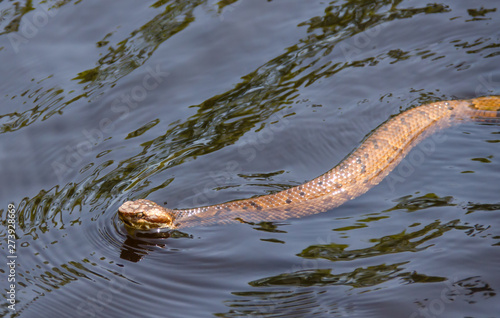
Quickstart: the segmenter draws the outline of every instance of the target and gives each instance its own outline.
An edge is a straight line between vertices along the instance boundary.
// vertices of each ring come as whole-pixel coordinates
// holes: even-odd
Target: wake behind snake
[[[416,144],[436,131],[464,121],[475,120],[481,121],[488,120],[500,121],[500,96],[489,96],[466,100],[442,101],[423,105],[410,109],[386,121],[367,137],[362,144],[337,165],[326,173],[304,184],[273,194],[214,205],[182,210],[167,209],[151,201],[143,199],[125,202],[119,209],[118,213],[121,220],[130,227],[141,230],[156,228],[166,228],[173,229],[204,225],[244,222],[275,221],[306,216],[330,210],[364,193],[382,181],[400,162]]]

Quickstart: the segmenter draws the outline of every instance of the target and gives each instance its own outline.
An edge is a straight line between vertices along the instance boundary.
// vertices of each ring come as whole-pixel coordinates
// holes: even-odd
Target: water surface
[[[500,94],[500,14],[494,1],[442,1],[427,5],[419,1],[131,1],[110,2],[90,1],[52,1],[0,2],[0,71],[1,107],[0,123],[2,255],[8,254],[7,204],[16,205],[16,312],[8,309],[8,286],[2,281],[1,315],[8,317],[405,317],[495,317],[498,313],[500,222],[500,125],[493,123],[470,123],[449,129],[416,148],[386,180],[362,196],[326,213],[290,221],[195,228],[158,237],[128,233],[116,216],[117,208],[126,200],[146,198],[173,208],[195,207],[276,192],[314,178],[333,167],[382,122],[408,108],[432,101]],[[0,273],[8,275],[5,255]]]

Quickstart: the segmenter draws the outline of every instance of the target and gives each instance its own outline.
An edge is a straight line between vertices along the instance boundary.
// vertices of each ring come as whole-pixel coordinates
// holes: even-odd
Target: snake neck
[[[174,210],[179,216],[179,221],[193,220],[201,217],[206,218],[216,218],[220,215],[237,215],[240,211],[247,212],[246,220],[250,220],[249,215],[264,215],[281,208],[280,219],[298,216],[296,210],[304,209],[303,205],[315,201],[325,197],[334,198],[333,202],[317,205],[316,213],[328,207],[334,207],[365,192],[372,186],[379,183],[407,153],[415,143],[436,130],[451,125],[453,120],[464,113],[471,104],[467,101],[453,102],[443,102],[430,104],[411,109],[385,122],[366,138],[362,144],[331,170],[320,176],[304,184],[273,194],[250,199],[241,200],[210,206],[179,210]]]

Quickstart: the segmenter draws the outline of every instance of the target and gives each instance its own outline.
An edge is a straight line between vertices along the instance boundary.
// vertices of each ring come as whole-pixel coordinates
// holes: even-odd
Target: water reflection
[[[496,295],[496,291],[490,284],[479,277],[469,277],[458,281],[442,277],[433,277],[411,272],[401,272],[400,264],[394,264],[371,267],[362,269],[358,268],[351,273],[332,275],[329,270],[318,270],[313,272],[298,274],[277,282],[276,287],[268,288],[264,291],[260,290],[240,292],[233,292],[234,299],[225,302],[229,308],[228,312],[214,314],[218,317],[240,317],[244,316],[259,317],[284,317],[345,316],[358,315],[364,310],[363,306],[356,306],[348,299],[356,293],[356,289],[360,289],[359,294],[368,293],[375,290],[370,287],[382,284],[388,279],[398,278],[408,284],[423,283],[436,285],[440,293],[431,295],[414,301],[417,307],[413,316],[430,311],[444,313],[445,306],[458,302],[465,302],[471,304],[486,300]],[[294,289],[287,288],[288,282],[292,281],[296,282],[306,278],[307,283],[301,284],[293,283]],[[340,286],[347,286],[351,287],[348,292]],[[263,286],[258,282],[258,287],[270,287],[267,284]],[[409,308],[409,315],[413,314]],[[365,313],[369,316],[377,315]]]
[[[456,206],[456,204],[452,203],[453,197],[449,196],[441,197],[433,193],[429,193],[422,196],[417,197],[413,197],[412,195],[405,196],[395,200],[395,202],[399,202],[395,206],[391,208],[386,210],[386,212],[397,210],[405,210],[411,212],[421,210],[428,208],[437,207],[452,206]]]
[[[39,85],[25,91],[20,97],[27,98],[34,106],[26,111],[3,114],[0,118],[8,123],[0,126],[0,133],[11,132],[28,126],[39,119],[47,119],[56,114],[60,114],[69,105],[83,98],[91,101],[103,94],[119,80],[144,64],[158,47],[162,43],[169,38],[185,29],[194,19],[193,10],[206,1],[176,1],[167,4],[164,10],[152,19],[132,32],[127,38],[121,39],[115,47],[106,40],[109,34],[95,44],[99,47],[107,49],[108,53],[98,60],[95,68],[81,71],[72,79],[83,85],[75,97],[70,91],[55,87],[45,88]],[[40,8],[34,7],[31,1],[26,1],[26,7],[21,7],[18,2],[12,3],[13,9],[5,9],[13,13],[8,17],[4,17],[5,21],[11,19],[0,36],[19,31],[19,24],[25,14],[29,11],[36,10],[47,12],[53,12],[72,2],[70,1],[58,2],[48,7],[44,4],[38,4]],[[165,6],[164,1],[159,1],[150,7],[160,10]]]
[[[464,11],[466,22],[474,34],[442,39],[429,34],[429,43],[406,45],[397,41],[385,51],[360,50],[355,37],[374,35],[393,21],[428,15],[449,19],[450,6],[443,3],[419,4],[404,8],[401,1],[351,1],[318,4],[321,15],[304,17],[298,28],[306,34],[258,67],[248,73],[230,89],[189,108],[194,111],[190,117],[169,123],[166,109],[158,117],[145,124],[131,125],[124,139],[131,142],[144,137],[136,154],[127,157],[113,156],[118,146],[110,146],[94,156],[98,159],[108,154],[109,160],[91,162],[79,169],[78,179],[65,184],[49,185],[19,202],[18,230],[19,244],[26,251],[25,266],[18,268],[22,308],[32,308],[33,303],[50,302],[57,290],[79,290],[77,294],[69,293],[57,303],[61,316],[68,315],[87,293],[95,294],[96,285],[117,279],[133,284],[120,295],[121,304],[130,305],[148,293],[162,311],[166,301],[160,291],[169,290],[180,272],[168,272],[165,261],[148,263],[168,248],[173,239],[192,240],[191,233],[171,232],[151,236],[126,233],[114,216],[119,202],[144,197],[167,188],[174,179],[164,171],[198,157],[212,153],[234,144],[255,128],[282,124],[289,113],[283,111],[303,98],[301,89],[362,67],[373,68],[389,64],[392,68],[407,63],[449,60],[442,70],[454,72],[468,69],[482,59],[491,59],[500,54],[497,38],[471,27],[485,19],[490,19],[496,9],[489,7]],[[382,291],[390,284],[439,286],[449,281],[452,287],[446,297],[472,302],[496,296],[495,284],[484,277],[465,277],[457,281],[422,270],[410,270],[411,260],[406,255],[420,255],[429,251],[438,237],[446,237],[455,230],[498,247],[499,237],[491,234],[488,224],[471,224],[461,221],[437,221],[408,225],[405,231],[381,231],[381,235],[374,235],[366,248],[354,248],[341,240],[322,244],[308,243],[282,258],[319,261],[321,266],[287,271],[278,264],[263,263],[270,271],[243,281],[249,284],[242,289],[228,284],[223,288],[234,291],[224,299],[229,311],[215,316],[230,317],[250,315],[275,316],[349,315],[359,313],[348,296]],[[150,20],[134,27],[129,34],[113,42],[111,33],[97,39],[95,44],[105,52],[90,69],[85,66],[70,76],[71,83],[56,82],[52,75],[45,74],[15,92],[3,92],[16,104],[14,109],[2,108],[0,134],[16,137],[34,127],[33,123],[50,126],[53,122],[42,120],[66,115],[63,111],[68,105],[95,100],[124,78],[145,64],[161,45],[175,34],[180,35],[196,21],[196,11],[208,1],[158,1],[151,6],[157,12]],[[372,224],[388,224],[394,214],[458,206],[469,214],[487,211],[484,216],[500,209],[499,203],[461,203],[451,197],[431,193],[423,195],[408,195],[397,200],[392,208],[363,216],[351,224],[331,229],[333,233],[369,230]],[[41,4],[30,1],[0,3],[0,38],[19,33],[20,25],[30,12],[41,9]],[[257,235],[265,232],[279,234],[279,238],[258,238],[256,242],[284,248],[301,243],[289,238],[294,228],[285,222],[263,222],[249,225]],[[233,262],[249,253],[231,245],[223,259],[218,246],[230,240],[239,241],[238,235],[228,235],[211,250],[217,261],[228,262],[213,272],[206,271],[194,282],[201,288],[210,274],[245,265]],[[404,103],[409,106],[448,96],[434,87],[418,88],[407,90],[414,100]],[[125,265],[139,273],[142,289],[137,293],[138,282],[116,269]],[[44,3],[55,11],[69,5],[80,5],[81,1],[50,1]],[[196,273],[200,266],[195,262],[185,262],[181,269]],[[248,182],[270,176],[257,173],[239,176]],[[207,298],[207,294],[178,293],[177,298]],[[191,261],[206,257],[199,249],[195,258],[187,251],[181,254]],[[240,1],[218,1],[218,15],[226,7]],[[254,273],[254,267],[243,273],[234,273],[227,281]],[[165,175],[160,184],[151,185],[150,177]],[[422,306],[429,306],[429,300],[419,294],[417,302]],[[285,188],[294,184],[274,184],[271,190]],[[473,59],[464,61],[457,52],[466,54]],[[344,264],[352,264],[352,270],[339,270]],[[147,270],[156,271],[152,278],[144,274]],[[248,247],[259,248],[255,242],[248,242]],[[496,160],[485,155],[483,162]],[[5,227],[1,227],[0,236],[5,237]],[[494,139],[487,142],[492,146],[499,142]],[[270,175],[284,173],[280,168]],[[156,133],[163,123],[165,131]],[[0,217],[6,213],[0,206]],[[399,290],[388,295],[399,295]]]
[[[381,61],[389,57],[393,63],[420,55],[424,58],[420,52],[423,48],[419,48],[414,52],[403,52],[399,50],[392,50],[382,55],[364,58],[355,53],[360,49],[344,47],[329,58],[335,46],[344,40],[389,21],[410,18],[419,14],[432,14],[449,12],[449,7],[441,4],[429,4],[423,7],[408,9],[400,9],[391,1],[371,1],[362,6],[356,1],[349,1],[341,5],[328,6],[324,16],[314,17],[298,26],[307,26],[309,35],[287,49],[287,53],[277,56],[253,72],[243,77],[243,81],[233,90],[208,100],[198,107],[215,109],[218,101],[222,101],[226,109],[236,103],[240,104],[251,103],[258,101],[273,108],[272,104],[286,104],[297,97],[297,88],[303,85],[307,86],[324,77],[329,77],[347,68],[377,65]],[[98,47],[108,47],[108,53],[97,61],[97,67],[79,72],[74,79],[83,86],[78,96],[70,96],[72,92],[64,93],[63,89],[53,87],[46,89],[40,86],[26,91],[35,104],[33,108],[21,113],[16,112],[0,115],[8,122],[0,127],[0,133],[10,132],[28,126],[42,116],[46,119],[61,112],[68,105],[82,98],[91,100],[104,93],[120,79],[144,64],[161,43],[185,29],[194,19],[193,10],[207,1],[175,1],[167,4],[164,11],[120,41],[115,48],[104,39],[97,42]],[[55,90],[59,96],[54,96],[38,104],[38,98]],[[151,7],[159,9],[164,5],[163,1],[159,1]],[[425,49],[425,57],[431,56],[430,49]],[[486,45],[476,51],[493,48]],[[55,10],[62,5],[57,4],[51,9]],[[389,12],[385,11],[388,5],[392,6]],[[21,19],[22,15],[15,18]]]
[[[371,246],[359,249],[349,249],[349,245],[335,242],[311,245],[295,255],[305,259],[320,259],[332,262],[347,261],[352,263],[364,259],[373,259],[370,265],[339,273],[335,267],[325,267],[325,263],[303,263],[291,270],[272,276],[260,278],[248,282],[253,290],[232,292],[233,297],[225,302],[229,308],[228,312],[215,314],[219,317],[233,317],[248,316],[267,317],[284,316],[297,317],[310,316],[359,314],[359,308],[353,308],[349,311],[345,299],[354,294],[363,294],[387,288],[387,283],[393,281],[403,285],[420,284],[433,284],[442,285],[443,292],[437,297],[445,297],[446,305],[457,300],[473,303],[481,299],[487,299],[496,295],[496,291],[482,277],[471,277],[458,280],[454,277],[436,276],[411,270],[411,260],[395,263],[387,264],[384,255],[397,254],[402,255],[408,252],[419,253],[434,245],[437,238],[452,230],[459,230],[470,236],[480,234],[489,229],[479,225],[470,225],[459,220],[444,223],[438,220],[415,230],[413,224],[402,232],[370,239]],[[392,208],[380,213],[400,210],[411,212],[454,205],[451,197],[441,197],[431,193],[418,197],[406,196],[396,200],[397,204]],[[499,210],[498,204],[469,204],[463,208],[470,211],[483,210]],[[414,300],[423,309],[436,304],[431,304],[434,297]],[[369,222],[383,220],[387,218],[372,217],[373,213],[361,220]],[[349,231],[350,227],[343,230]]]
[[[148,255],[149,253],[157,250],[157,248],[165,248],[167,247],[165,239],[188,238],[193,238],[191,234],[186,233],[176,230],[171,231],[147,232],[132,231],[127,237],[120,249],[120,258],[132,262],[138,262]]]
[[[390,279],[404,276],[416,280],[420,279],[423,281],[442,281],[446,279],[439,277],[429,277],[414,273],[407,273],[401,272],[404,268],[405,263],[399,263],[390,265],[384,264],[373,266],[369,266],[365,268],[357,268],[350,272],[338,274],[333,274],[331,269],[324,269],[304,270],[288,273],[281,274],[277,276],[269,277],[249,282],[250,286],[257,287],[284,286],[344,285],[355,287],[361,287],[374,286],[385,282]]]
[[[382,56],[351,62],[336,58],[339,62],[332,64],[331,59],[325,58],[339,41],[357,34],[386,21],[408,18],[414,15],[447,12],[448,7],[440,5],[432,5],[411,9],[400,9],[393,5],[389,13],[384,10],[391,1],[375,1],[360,7],[356,1],[349,1],[339,6],[329,6],[322,17],[315,17],[304,23],[315,36],[302,39],[294,46],[288,48],[286,53],[276,57],[246,76],[234,89],[213,97],[196,106],[198,112],[183,122],[172,124],[165,133],[143,143],[143,150],[136,155],[119,161],[110,160],[84,171],[94,170],[80,182],[57,186],[47,191],[43,190],[35,198],[25,198],[20,205],[22,214],[27,215],[36,210],[45,212],[39,218],[30,216],[31,226],[35,226],[47,218],[53,218],[62,209],[70,215],[75,207],[90,203],[91,211],[102,210],[125,191],[128,199],[142,198],[169,185],[171,178],[155,188],[149,188],[148,178],[192,158],[211,153],[234,143],[253,128],[271,118],[298,97],[297,88],[302,85],[308,85],[324,77],[328,77],[346,68],[359,67],[387,57]],[[154,51],[158,45],[186,27],[188,23],[183,17],[190,17],[194,8],[202,2],[190,1],[169,3],[166,10],[141,27],[128,38],[120,42],[121,48],[110,50],[107,58],[103,59],[95,72],[83,71],[93,75],[79,78],[86,86],[84,95],[89,99],[93,90],[108,87],[118,79],[131,71],[130,65],[140,66]],[[19,121],[14,119],[4,126],[7,132],[26,126],[48,109],[37,104],[34,109],[26,112],[32,119],[19,125],[10,123]],[[61,110],[60,102],[50,102],[50,111]],[[113,167],[106,175],[99,175],[107,167]],[[275,123],[284,119],[282,115],[272,119]],[[133,130],[128,136],[138,135],[137,130]],[[160,9],[161,1],[153,6]]]

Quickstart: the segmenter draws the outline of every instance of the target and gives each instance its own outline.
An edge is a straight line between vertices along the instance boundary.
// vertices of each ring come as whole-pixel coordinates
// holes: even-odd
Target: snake
[[[152,201],[145,199],[124,202],[118,209],[118,215],[127,227],[138,230],[167,229],[173,230],[197,226],[240,222],[253,224],[266,221],[277,221],[303,217],[331,210],[363,194],[379,183],[396,167],[412,148],[424,139],[439,130],[467,121],[500,121],[500,96],[485,96],[472,99],[439,101],[420,105],[409,109],[387,120],[366,136],[362,143],[329,171],[310,181],[276,193],[218,204],[187,209],[168,209]]]

